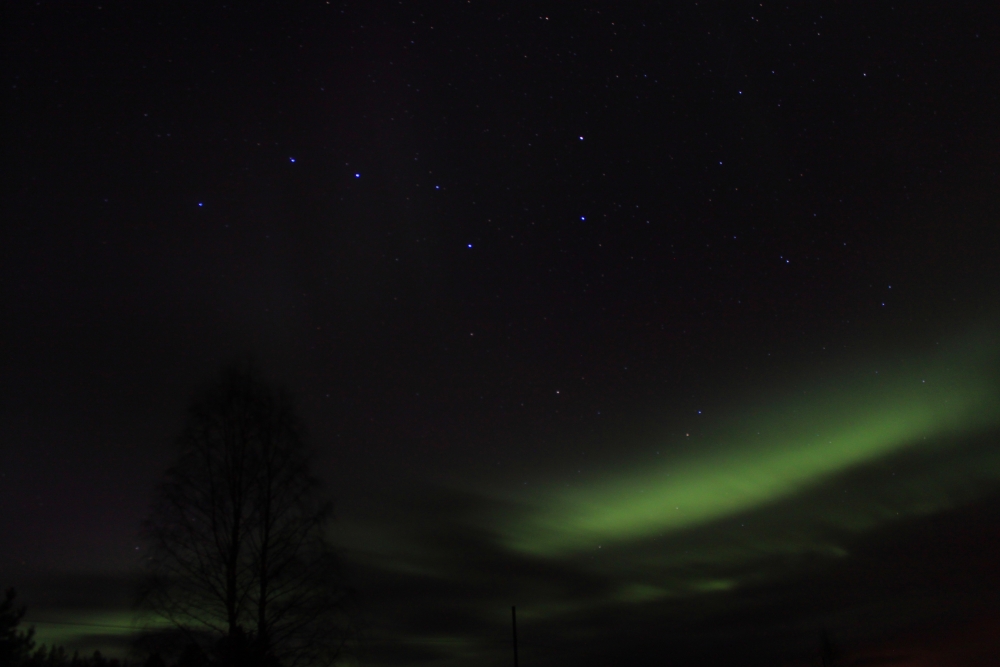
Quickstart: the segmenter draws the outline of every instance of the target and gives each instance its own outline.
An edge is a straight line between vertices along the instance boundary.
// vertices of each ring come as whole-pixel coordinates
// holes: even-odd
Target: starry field
[[[7,184],[0,229],[0,586],[15,586],[41,641],[125,656],[137,626],[130,602],[142,551],[137,535],[194,391],[228,362],[248,355],[294,396],[321,478],[336,503],[335,540],[362,609],[365,665],[510,665],[510,606],[517,605],[520,665],[819,665],[822,636],[845,664],[988,665],[1000,640],[1000,307],[1000,13],[988,3],[698,2],[653,3],[335,2],[10,3],[4,23]]]

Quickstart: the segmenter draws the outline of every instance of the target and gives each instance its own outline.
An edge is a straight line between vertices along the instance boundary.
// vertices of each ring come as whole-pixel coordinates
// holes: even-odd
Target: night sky
[[[365,622],[365,665],[511,665],[510,607],[517,604],[521,665],[818,665],[822,632],[850,664],[994,665],[1000,631],[1000,21],[994,3],[750,2],[334,2],[128,3],[11,2],[4,13],[5,176],[0,244],[0,586],[15,585],[43,641],[122,652],[131,634],[130,587],[141,557],[137,533],[194,393],[228,362],[249,357],[293,394],[336,510],[335,537]]]

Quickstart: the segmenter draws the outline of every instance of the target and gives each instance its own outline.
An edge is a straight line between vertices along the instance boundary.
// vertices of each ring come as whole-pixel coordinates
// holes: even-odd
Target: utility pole
[[[514,667],[518,667],[518,651],[517,638],[516,615],[516,606],[512,606],[512,618],[513,640],[514,663]]]

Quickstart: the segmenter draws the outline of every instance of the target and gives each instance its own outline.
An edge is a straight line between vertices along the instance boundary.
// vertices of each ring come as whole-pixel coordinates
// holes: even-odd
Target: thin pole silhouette
[[[518,667],[518,653],[517,638],[516,615],[516,606],[512,606],[512,618],[513,640],[514,663],[514,667]]]

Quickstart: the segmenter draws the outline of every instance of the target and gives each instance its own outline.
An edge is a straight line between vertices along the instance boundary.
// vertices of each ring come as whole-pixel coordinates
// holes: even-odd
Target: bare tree
[[[213,636],[215,646],[203,647],[225,665],[329,665],[342,655],[349,636],[346,612],[347,592],[340,581],[334,555],[326,535],[331,511],[322,498],[320,484],[309,472],[309,458],[289,396],[262,381],[250,366],[226,368],[219,380],[194,401],[178,445],[177,459],[159,488],[141,533],[147,546],[146,575],[140,594],[141,606],[187,633],[192,641]]]

